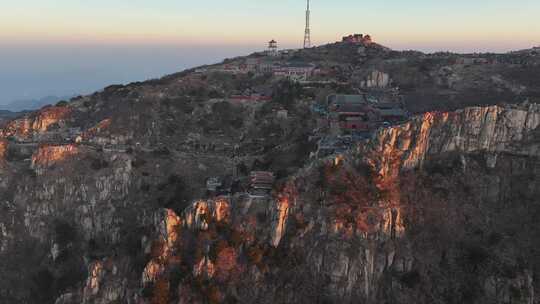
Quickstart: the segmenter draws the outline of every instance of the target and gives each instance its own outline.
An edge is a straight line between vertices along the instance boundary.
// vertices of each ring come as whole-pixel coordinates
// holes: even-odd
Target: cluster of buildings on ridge
[[[338,130],[333,134],[340,134],[367,135],[384,124],[393,124],[401,122],[408,118],[408,114],[401,102],[381,102],[370,99],[367,94],[355,95],[334,94],[327,97],[327,101],[328,109],[327,114],[329,125],[331,130]]]
[[[350,34],[352,35],[345,36],[342,38],[342,42],[346,43],[363,44],[367,45],[373,43],[372,38],[370,35],[358,34]]]
[[[326,109],[320,109],[317,111],[325,117],[328,130],[327,134],[321,137],[318,143],[318,149],[314,156],[321,158],[335,154],[339,154],[344,152],[353,146],[355,142],[371,137],[374,131],[383,126],[388,126],[406,121],[409,117],[409,114],[401,101],[392,100],[380,101],[367,94],[350,95],[338,94],[329,95],[326,102]]]
[[[409,114],[400,98],[384,91],[379,91],[379,96],[374,92],[359,94],[329,94],[324,105],[318,104],[313,104],[312,111],[320,116],[325,125],[320,133],[313,136],[317,141],[318,148],[312,155],[316,158],[324,158],[329,156],[343,153],[353,147],[357,142],[371,137],[374,132],[381,127],[400,123],[409,119]],[[251,171],[243,187],[240,186],[240,179],[233,176],[225,177],[209,177],[206,184],[207,192],[210,196],[227,196],[234,193],[246,191],[246,195],[253,199],[266,199],[270,197],[275,180],[274,172],[262,171]]]
[[[259,74],[271,74],[275,77],[281,77],[293,80],[305,80],[314,75],[319,71],[314,64],[298,61],[284,62],[273,60],[263,57],[257,58],[247,58],[243,63],[234,63],[224,64],[214,69],[216,71],[231,74],[246,74],[250,73]]]
[[[213,71],[236,75],[239,74],[246,74],[250,73],[257,74],[270,74],[278,78],[285,78],[297,81],[304,81],[311,77],[326,73],[313,63],[291,59],[286,59],[286,57],[291,58],[296,51],[294,50],[279,50],[277,41],[273,39],[268,42],[267,50],[257,54],[253,57],[250,57],[240,61],[225,63],[208,69],[199,70],[199,72]],[[349,43],[367,45],[372,43],[371,35],[355,34],[343,37],[342,43]]]
[[[258,198],[262,199],[270,197],[276,178],[273,172],[265,171],[251,171],[247,180],[248,184],[247,194],[252,198]],[[223,196],[229,196],[229,195],[243,190],[240,184],[240,180],[236,179],[232,176],[226,177],[209,177],[206,181],[206,189],[207,195],[216,197]]]
[[[361,76],[363,80],[357,84],[360,93],[354,94],[329,94],[324,103],[313,103],[311,108],[314,113],[318,114],[321,128],[312,135],[318,143],[318,150],[313,153],[314,157],[321,158],[345,152],[357,142],[370,137],[378,129],[383,126],[387,126],[405,121],[409,118],[409,114],[405,108],[401,98],[391,86],[391,80],[389,74],[374,70],[365,73]],[[251,73],[256,74],[269,74],[277,78],[286,78],[311,85],[316,75],[324,76],[326,72],[319,67],[312,63],[295,61],[294,51],[279,51],[275,40],[271,40],[268,44],[268,50],[260,54],[236,61],[232,61],[215,67],[211,70],[235,75]],[[269,198],[275,179],[273,172],[259,171],[253,171],[248,176],[240,189],[252,198]],[[240,179],[232,177],[210,177],[207,181],[207,193],[212,196],[229,195],[237,192],[238,187],[234,183]],[[229,102],[242,102],[271,101],[271,92],[267,92],[262,88],[254,87],[229,97]],[[341,43],[354,44],[365,46],[373,42],[369,35],[356,34],[343,37]],[[280,110],[280,117],[287,117],[287,110]]]
[[[332,94],[328,95],[324,104],[312,104],[312,111],[319,116],[323,124],[321,130],[315,132],[313,139],[317,141],[317,150],[311,155],[316,158],[323,158],[343,153],[352,148],[357,142],[371,137],[373,133],[381,127],[400,123],[406,121],[410,116],[399,96],[394,94],[388,87],[387,89],[376,90],[361,94]],[[225,177],[212,177],[207,180],[207,193],[212,196],[227,196],[241,191],[252,199],[269,199],[275,180],[274,172],[262,171],[252,171],[244,182],[241,188],[239,180],[233,176]]]

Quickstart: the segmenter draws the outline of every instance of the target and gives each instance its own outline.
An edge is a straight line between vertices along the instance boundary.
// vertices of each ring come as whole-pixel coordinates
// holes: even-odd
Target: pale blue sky
[[[242,0],[217,1],[203,0],[199,1],[147,0],[25,0],[11,1],[1,0],[2,6],[0,13],[0,36],[9,37],[13,40],[93,40],[181,42],[206,42],[209,36],[222,43],[252,43],[273,36],[287,45],[294,46],[302,32],[305,0],[272,0],[264,1]],[[478,44],[480,48],[489,47],[499,37],[505,41],[496,41],[508,47],[518,43],[532,42],[540,36],[540,0],[480,0],[470,1],[409,0],[360,1],[346,0],[312,0],[312,25],[315,43],[325,43],[345,33],[354,31],[369,32],[383,42],[407,48],[407,41],[421,42],[426,47],[444,47],[447,40],[459,43],[460,48],[475,47],[474,40],[481,40]]]
[[[263,48],[266,41],[276,38],[281,46],[291,48],[300,46],[302,42],[305,2],[300,0],[270,0],[266,1],[242,0],[219,1],[145,0],[0,0],[0,103],[19,98],[90,92],[108,84],[147,79],[206,62],[214,62],[224,57],[246,53]],[[375,1],[331,0],[312,0],[312,29],[314,45],[337,41],[342,35],[355,32],[371,34],[377,42],[398,49],[473,51],[504,51],[540,45],[540,0],[468,0],[441,1],[413,0],[407,1],[391,0]]]

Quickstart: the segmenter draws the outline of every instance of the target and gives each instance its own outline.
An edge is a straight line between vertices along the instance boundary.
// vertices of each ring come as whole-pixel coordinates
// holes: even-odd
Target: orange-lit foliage
[[[52,106],[44,108],[37,112],[29,116],[19,119],[13,121],[8,124],[3,131],[3,136],[10,136],[27,137],[34,132],[41,133],[47,131],[50,126],[63,120],[69,117],[71,111],[71,107],[56,107]]]
[[[346,238],[350,238],[357,234],[365,235],[383,231],[388,233],[401,229],[400,192],[396,180],[391,176],[377,175],[373,177],[372,172],[376,170],[374,164],[368,163],[367,167],[359,166],[353,167],[343,160],[339,162],[327,163],[323,169],[323,187],[329,191],[328,203],[331,203],[330,207],[334,214],[333,229],[334,233],[340,233]],[[390,159],[389,168],[393,169],[394,165]],[[386,155],[391,158],[394,155]]]
[[[91,128],[84,132],[82,137],[86,140],[87,139],[91,138],[102,132],[106,130],[110,127],[112,123],[112,118],[108,118],[101,121],[95,126]]]
[[[192,282],[191,286],[183,285],[179,286],[179,293],[180,299],[179,303],[206,303],[213,304],[224,303],[225,299],[224,293],[220,289],[219,287],[211,283],[212,282],[196,280]]]
[[[231,243],[234,247],[244,243],[251,243],[255,241],[256,237],[255,233],[257,230],[257,219],[255,215],[249,216],[245,218],[243,222],[234,225],[231,234]]]
[[[182,301],[189,303],[200,301],[207,303],[222,303],[226,295],[214,284],[237,281],[246,270],[246,266],[238,261],[242,246],[249,249],[256,239],[257,220],[255,215],[246,217],[244,220],[231,225],[230,208],[229,201],[219,199],[215,201],[200,201],[193,204],[192,209],[179,218],[169,212],[167,216],[167,239],[163,242],[156,242],[152,248],[152,259],[148,264],[143,279],[156,285],[160,282],[166,281],[173,284],[169,286],[169,294],[178,294]],[[185,281],[191,283],[189,287],[177,282],[174,277],[169,281],[166,269],[170,269],[174,267],[184,275],[189,275],[192,279]],[[257,252],[252,251],[252,258],[263,267],[264,251]],[[171,245],[170,240],[175,240]],[[149,267],[156,263],[155,267]],[[179,292],[175,288],[180,288]]]
[[[385,144],[378,150],[369,151],[370,165],[373,171],[377,172],[374,178],[374,182],[378,190],[378,201],[380,206],[385,208],[381,211],[383,225],[382,229],[386,232],[392,234],[404,232],[402,194],[399,177],[402,168],[413,167],[423,162],[429,146],[429,137],[433,123],[437,119],[447,120],[449,116],[443,113],[425,113],[423,117],[419,132],[413,143],[410,132],[411,127],[410,123],[403,127],[388,129],[386,134],[383,135]],[[410,150],[408,154],[404,154],[406,150]]]
[[[199,214],[200,219],[205,223],[208,224],[212,223],[214,218],[213,219],[212,214],[206,212],[209,210],[205,209],[203,210],[205,211],[201,211],[203,212]]]
[[[356,226],[359,231],[363,233],[375,233],[377,230],[377,225],[382,218],[381,214],[376,210],[371,210],[365,210],[356,214],[356,218],[355,220]]]
[[[68,117],[71,112],[71,107],[58,107],[52,106],[54,107],[48,107],[43,109],[39,111],[37,116],[34,120],[32,124],[32,129],[36,131],[40,131],[42,132],[46,131],[49,126],[58,122]]]
[[[144,270],[143,275],[143,279],[144,283],[155,282],[163,273],[165,269],[165,266],[159,258],[155,258],[157,259],[151,259],[147,264]]]
[[[4,160],[6,156],[8,147],[8,141],[4,139],[0,139],[0,162]]]
[[[325,173],[326,184],[332,196],[332,200],[334,204],[346,204],[354,206],[368,206],[373,202],[372,197],[372,189],[368,189],[369,183],[365,177],[342,166],[336,167],[331,164],[326,164],[324,175]]]
[[[98,290],[99,290],[100,283],[100,279],[102,275],[103,271],[103,263],[100,261],[96,261],[91,265],[88,278],[86,284],[85,289],[89,292],[94,292]]]
[[[154,286],[153,294],[151,302],[153,304],[168,304],[169,302],[169,290],[170,286],[168,281],[164,279],[158,279]]]
[[[289,200],[293,202],[298,198],[299,194],[294,182],[287,182],[284,186],[282,190],[280,192],[278,196],[280,198],[285,198],[285,196]]]
[[[173,247],[178,246],[179,241],[180,230],[181,224],[182,222],[180,217],[172,210],[168,209],[167,212],[166,224],[167,234],[167,246],[168,250],[172,249]]]
[[[30,118],[22,118],[10,122],[2,131],[2,136],[9,137],[7,136],[12,136],[27,137],[30,135],[31,131],[31,122]]]
[[[217,286],[211,286],[210,288],[209,286],[207,293],[208,301],[212,304],[222,303],[224,299],[224,297],[222,293]]]
[[[174,269],[181,264],[181,256],[176,254],[178,247],[179,249],[181,244],[180,231],[181,219],[171,210],[166,210],[165,222],[166,230],[166,234],[152,243],[150,254],[150,259],[145,268],[143,275],[143,281],[146,283],[152,282],[153,283],[163,279],[166,274],[165,269]]]
[[[211,258],[215,259],[213,260],[217,259],[218,255],[222,250],[226,249],[229,245],[227,241],[223,240],[219,240],[216,244],[213,245],[210,254]]]
[[[344,159],[344,156],[342,155],[337,155],[334,160],[334,166],[340,166],[342,163]]]
[[[75,145],[71,144],[67,145],[50,145],[44,144],[39,147],[37,151],[33,154],[32,158],[32,162],[33,166],[48,166],[52,165],[69,157],[75,155],[79,153],[79,148]]]
[[[215,214],[214,216],[217,222],[226,222],[229,220],[230,214],[230,207],[229,202],[225,199],[220,199],[215,202],[216,207],[215,208]]]
[[[237,261],[237,253],[234,247],[226,247],[218,252],[216,263],[216,276],[218,280],[224,281],[230,278],[234,278],[239,272]]]

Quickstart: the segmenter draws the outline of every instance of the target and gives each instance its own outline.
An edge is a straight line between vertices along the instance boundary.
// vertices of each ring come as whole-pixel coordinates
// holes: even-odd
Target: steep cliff
[[[8,143],[7,140],[4,139],[0,139],[0,161],[1,163],[5,162],[5,159],[8,147]]]
[[[160,248],[143,272],[143,282],[150,300],[179,303],[230,302],[251,303],[304,303],[325,302],[358,303],[535,303],[537,254],[536,244],[540,239],[535,227],[539,182],[536,177],[540,169],[538,128],[540,115],[539,106],[470,108],[452,113],[428,113],[400,126],[381,130],[370,143],[345,156],[315,164],[301,171],[286,183],[271,201],[255,201],[246,197],[197,202],[177,216],[170,210],[161,212],[155,229],[161,231]]]
[[[390,165],[397,165],[401,168],[414,168],[420,166],[430,157],[452,152],[464,153],[483,152],[492,154],[507,153],[524,156],[536,156],[540,154],[540,148],[537,142],[530,142],[533,136],[533,132],[540,124],[540,108],[535,104],[525,106],[519,106],[512,108],[505,108],[499,106],[468,108],[454,112],[446,113],[429,112],[422,115],[401,126],[381,130],[377,136],[373,154],[383,154],[380,175],[389,175]],[[398,162],[394,161],[397,156]]]
[[[64,122],[64,120],[68,119],[71,112],[71,108],[66,106],[61,107],[49,106],[28,115],[20,119],[12,120],[2,131],[2,136],[5,137],[11,136],[23,138],[27,138],[35,134],[44,133],[52,126],[56,124],[60,124]]]
[[[305,104],[296,106],[288,112],[301,119],[278,118],[271,107],[233,105],[223,100],[203,99],[190,96],[201,93],[181,76],[161,82],[141,83],[107,88],[101,92],[75,99],[63,107],[48,107],[8,122],[0,132],[0,274],[0,303],[87,303],[148,302],[153,288],[143,288],[147,282],[152,282],[175,265],[176,243],[169,235],[175,225],[163,230],[156,222],[162,215],[159,210],[167,209],[171,219],[179,217],[194,199],[206,199],[206,178],[213,176],[229,177],[235,171],[244,175],[258,166],[286,174],[290,167],[303,165],[309,154],[306,132],[312,129],[314,123]],[[162,253],[159,244],[164,236],[167,241]],[[172,286],[169,291],[176,292],[178,286]],[[211,80],[222,86],[223,80]],[[165,288],[163,279],[157,287]],[[245,191],[241,184],[238,191]]]
[[[186,182],[188,172],[225,172],[228,164],[207,156],[207,160],[187,154],[145,150],[143,146],[128,152],[117,148],[107,150],[88,144],[43,144],[34,148],[30,163],[6,159],[1,179],[3,211],[0,215],[1,295],[7,302],[76,303],[359,303],[537,303],[540,234],[537,228],[540,162],[540,106],[532,105],[468,108],[451,113],[434,112],[421,115],[404,124],[380,130],[370,141],[343,155],[310,163],[292,176],[281,180],[270,199],[253,198],[240,192],[235,195],[192,200],[203,193],[189,190],[197,180]],[[111,129],[111,120],[98,118],[88,123],[84,141],[122,135]],[[2,140],[2,147],[25,145]]]
[[[71,144],[69,145],[43,145],[39,147],[32,157],[32,168],[44,167],[48,167],[69,157],[78,154],[78,146]]]

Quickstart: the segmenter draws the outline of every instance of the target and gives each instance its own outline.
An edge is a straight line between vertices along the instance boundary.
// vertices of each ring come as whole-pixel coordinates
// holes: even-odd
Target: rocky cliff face
[[[1,140],[0,141],[0,162],[6,161],[5,160],[5,159],[8,147],[8,143],[7,140],[3,139]]]
[[[258,200],[243,196],[196,201],[179,213],[169,209],[160,210],[152,216],[154,237],[143,242],[150,258],[144,267],[140,280],[143,291],[138,300],[143,302],[170,303],[238,302],[243,303],[312,303],[316,302],[365,303],[536,303],[535,292],[539,286],[535,280],[536,250],[535,216],[539,182],[536,177],[540,169],[538,143],[539,110],[535,104],[521,107],[470,108],[452,113],[428,113],[400,126],[381,130],[373,140],[352,153],[315,164],[302,170],[280,187],[271,200]]]
[[[176,226],[185,225],[182,213],[194,200],[206,197],[205,180],[211,176],[228,176],[234,169],[243,174],[257,166],[270,166],[273,171],[285,170],[293,164],[300,167],[309,153],[305,146],[305,130],[310,130],[312,123],[304,108],[289,111],[301,119],[278,118],[271,108],[232,105],[222,100],[196,100],[191,96],[199,93],[179,79],[173,78],[169,81],[108,88],[102,92],[76,99],[62,107],[48,107],[10,122],[0,132],[0,274],[0,298],[2,303],[149,303],[155,290],[169,288],[171,293],[176,293],[178,285],[167,283],[161,278],[177,265],[177,243],[183,238],[171,236]],[[170,219],[164,227],[159,225],[165,208]],[[169,222],[178,217],[178,225]],[[226,216],[220,213],[218,219]]]
[[[538,143],[539,110],[536,104],[524,107],[508,108],[499,107],[471,108],[452,113],[427,113],[406,124],[380,131],[373,141],[350,154],[316,164],[302,170],[281,187],[272,200],[256,200],[241,196],[196,202],[180,213],[165,209],[153,215],[154,238],[145,244],[151,258],[142,271],[143,302],[168,303],[238,302],[243,303],[311,303],[315,302],[368,303],[536,303],[535,293],[538,284],[535,280],[536,250],[535,216],[539,182],[536,177],[540,169]],[[514,218],[521,218],[517,226]]]
[[[525,156],[535,156],[540,154],[538,143],[530,142],[533,132],[540,124],[540,108],[535,104],[511,108],[506,108],[498,106],[469,108],[455,112],[445,113],[429,112],[420,116],[401,126],[381,130],[376,136],[376,145],[374,153],[384,155],[383,160],[393,164],[397,156],[400,168],[414,168],[420,166],[430,157],[452,152],[463,153],[484,152],[493,154],[506,153]],[[388,165],[382,164],[381,174],[386,175],[389,170]]]
[[[71,107],[61,107],[49,106],[51,107],[46,107],[21,119],[17,119],[8,124],[2,131],[2,136],[4,137],[13,136],[23,138],[27,138],[32,135],[42,133],[47,131],[50,126],[63,123],[63,121],[69,117],[71,111]]]
[[[365,80],[360,83],[361,88],[385,88],[389,86],[391,81],[389,75],[380,71],[375,70],[368,74]]]
[[[78,154],[78,146],[71,144],[67,145],[43,145],[39,147],[32,157],[32,167],[34,168],[51,166],[67,158]]]
[[[191,184],[181,180],[182,172],[221,172],[228,164],[180,154],[171,157],[163,151],[103,151],[85,144],[41,145],[35,149],[30,164],[6,160],[1,179],[3,210],[0,216],[0,253],[4,258],[2,262],[1,295],[9,303],[38,301],[44,303],[330,303],[537,303],[540,234],[537,228],[540,162],[540,107],[536,105],[472,108],[448,113],[426,113],[402,125],[380,130],[373,139],[354,150],[334,158],[313,162],[279,184],[270,199],[257,199],[243,194],[194,200],[184,192]],[[98,119],[90,123],[84,139],[110,136],[110,120]],[[30,267],[17,267],[23,262]]]

